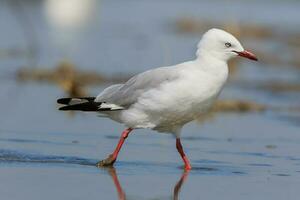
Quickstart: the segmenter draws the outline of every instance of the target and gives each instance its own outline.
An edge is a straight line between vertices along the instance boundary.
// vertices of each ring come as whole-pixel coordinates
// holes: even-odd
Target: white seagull
[[[183,150],[180,139],[182,127],[187,123],[194,120],[203,115],[212,105],[220,93],[228,77],[228,68],[227,61],[233,57],[240,56],[248,58],[252,60],[257,60],[256,56],[252,53],[245,50],[237,39],[229,33],[219,29],[214,28],[207,31],[199,42],[195,60],[189,61],[172,66],[162,67],[150,70],[139,74],[133,77],[123,84],[115,84],[105,89],[96,97],[64,98],[56,100],[60,104],[65,104],[58,110],[71,110],[99,112],[105,116],[113,120],[123,124],[128,128],[123,131],[119,142],[114,152],[105,159],[97,163],[97,166],[108,166],[113,165],[125,140],[133,129],[148,128],[159,132],[172,133],[176,138],[176,147],[183,160],[185,166],[185,170],[191,170],[191,165]]]

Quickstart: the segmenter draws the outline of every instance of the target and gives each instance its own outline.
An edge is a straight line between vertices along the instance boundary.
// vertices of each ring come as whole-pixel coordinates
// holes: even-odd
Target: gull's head
[[[227,61],[232,58],[237,56],[241,56],[252,60],[257,60],[256,56],[252,53],[248,51],[244,50],[244,49],[238,40],[231,34],[223,30],[214,28],[207,31],[203,36],[198,45],[197,55],[198,57],[205,56],[210,56],[223,61]]]

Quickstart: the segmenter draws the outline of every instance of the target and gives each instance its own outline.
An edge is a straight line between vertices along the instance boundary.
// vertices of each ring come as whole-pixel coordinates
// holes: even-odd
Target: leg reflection
[[[126,195],[122,188],[120,183],[118,179],[118,177],[116,171],[114,167],[111,167],[107,169],[109,174],[111,177],[113,181],[118,194],[118,199],[121,200],[126,200]]]
[[[114,167],[108,167],[107,170],[113,181],[118,194],[118,199],[121,200],[126,200],[126,195],[119,181],[118,176]],[[179,180],[176,184],[173,191],[173,200],[178,200],[179,195],[181,188],[185,182],[188,176],[189,172],[190,171],[184,171]]]
[[[188,176],[189,172],[190,171],[184,171],[180,179],[176,184],[174,188],[173,195],[173,200],[178,200],[178,195],[179,197],[180,190],[182,186],[186,180]]]

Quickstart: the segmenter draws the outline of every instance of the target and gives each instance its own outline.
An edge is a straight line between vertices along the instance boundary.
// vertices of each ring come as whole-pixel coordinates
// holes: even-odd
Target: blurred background
[[[113,199],[163,199],[178,198],[179,194],[183,199],[218,198],[229,199],[236,198],[251,199],[263,196],[267,199],[293,199],[298,195],[300,156],[300,52],[300,2],[295,0],[238,1],[234,0],[217,1],[191,0],[37,0],[0,0],[0,172],[0,194],[5,199],[38,199],[47,197],[63,199],[85,198],[87,194],[92,198]],[[258,55],[259,63],[239,58],[230,62],[230,79],[222,93],[220,99],[207,117],[187,125],[183,132],[183,143],[195,169],[190,175],[181,174],[181,161],[175,149],[174,139],[168,135],[156,134],[149,130],[139,130],[131,136],[121,154],[115,170],[97,169],[92,165],[112,151],[124,126],[92,114],[78,113],[62,113],[57,111],[56,98],[87,95],[94,96],[111,83],[125,82],[130,76],[152,68],[174,64],[195,58],[196,45],[205,31],[213,27],[224,29],[236,36],[246,48]],[[154,183],[161,189],[149,190]]]

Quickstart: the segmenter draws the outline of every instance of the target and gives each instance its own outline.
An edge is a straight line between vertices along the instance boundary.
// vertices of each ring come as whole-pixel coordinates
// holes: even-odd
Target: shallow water
[[[191,123],[184,128],[182,136],[183,145],[194,169],[188,173],[183,172],[181,160],[176,150],[174,137],[166,134],[158,134],[149,130],[136,130],[127,139],[114,168],[96,168],[95,163],[104,158],[113,150],[123,129],[123,125],[86,113],[70,114],[57,111],[56,99],[64,95],[58,87],[44,83],[19,83],[9,78],[8,72],[12,72],[19,66],[28,64],[28,57],[5,58],[1,57],[0,102],[0,195],[1,199],[92,199],[210,199],[295,199],[299,196],[300,172],[300,112],[291,112],[287,109],[270,110],[260,113],[221,113],[203,124]],[[184,3],[180,1],[172,1],[172,10],[169,6],[171,1],[156,1],[152,3],[145,1],[130,1],[126,3],[119,1],[103,1],[98,5],[101,9],[100,16],[86,34],[78,36],[77,48],[70,47],[72,51],[62,50],[53,43],[61,41],[47,33],[52,29],[45,24],[40,3],[33,3],[26,5],[37,25],[36,30],[39,36],[38,65],[49,68],[66,56],[82,68],[95,69],[108,74],[123,72],[135,73],[156,66],[178,62],[192,58],[198,38],[194,35],[184,36],[173,32],[171,25],[177,17],[189,15],[200,17],[205,14],[215,15],[209,9],[216,5],[215,1],[199,5],[195,0]],[[266,66],[261,63],[243,61],[221,95],[222,99],[244,99],[282,108],[299,107],[299,92],[290,92],[276,93],[266,90],[257,89],[253,84],[245,86],[244,82],[263,83],[273,80],[300,82],[300,70],[289,66]],[[237,8],[242,10],[227,16],[239,16],[240,20],[258,21],[263,24],[270,24],[280,27],[290,17],[292,24],[300,23],[295,16],[299,17],[299,2],[262,3],[236,2],[235,6],[218,7],[217,11],[224,7],[224,12],[229,13]],[[10,48],[17,44],[21,49],[26,46],[17,42],[22,40],[17,23],[7,5],[3,4],[0,22],[4,27],[3,44],[2,48]],[[257,9],[264,10],[267,6],[268,12],[259,12],[251,19],[247,19],[247,13]],[[271,20],[269,14],[282,10],[289,10],[288,16],[280,17],[273,14]],[[90,87],[90,94],[96,94],[106,86]],[[121,19],[115,12],[128,16]],[[158,8],[155,16],[150,9]],[[221,16],[215,14],[216,19],[221,20]]]
[[[13,111],[1,116],[2,127],[0,141],[0,194],[5,199],[54,199],[80,199],[85,198],[116,199],[125,195],[127,199],[173,199],[175,189],[181,185],[177,195],[182,199],[217,198],[232,199],[282,199],[287,197],[291,199],[299,194],[300,159],[299,152],[299,124],[292,123],[288,120],[281,120],[280,113],[274,113],[222,114],[200,126],[195,123],[188,124],[184,129],[183,136],[183,144],[194,168],[190,173],[184,174],[182,168],[182,162],[176,150],[174,138],[168,135],[157,134],[149,130],[136,130],[127,140],[114,169],[97,169],[94,164],[111,152],[118,140],[119,135],[123,127],[106,119],[100,119],[95,116],[87,114],[81,114],[71,117],[55,110],[55,99],[41,99],[34,107],[24,106],[22,102],[29,102],[36,98],[36,94],[47,91],[49,96],[58,96],[61,92],[55,87],[44,85],[29,85],[20,87],[21,94],[14,104]],[[235,89],[229,85],[224,92]],[[181,178],[185,180],[180,182]]]

